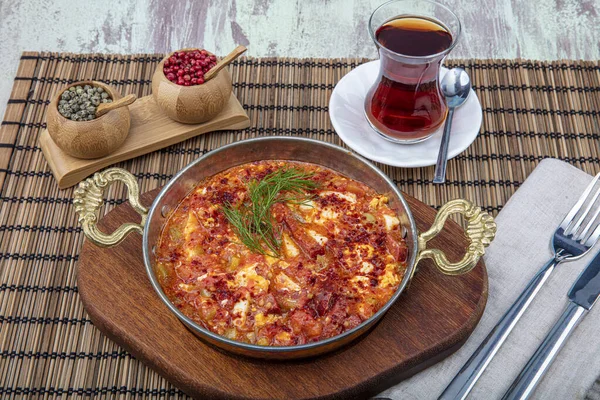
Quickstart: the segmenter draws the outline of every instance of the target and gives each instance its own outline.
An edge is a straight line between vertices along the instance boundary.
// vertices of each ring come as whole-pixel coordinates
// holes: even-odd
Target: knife
[[[566,342],[569,336],[592,307],[600,295],[600,252],[582,272],[571,288],[568,294],[569,301],[568,306],[529,361],[504,395],[503,400],[527,399],[531,396],[556,356]]]

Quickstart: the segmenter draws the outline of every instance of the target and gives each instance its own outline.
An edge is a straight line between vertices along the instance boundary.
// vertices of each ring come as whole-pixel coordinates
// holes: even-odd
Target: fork
[[[465,399],[490,362],[504,342],[529,305],[557,266],[562,263],[575,260],[585,255],[598,240],[600,236],[600,221],[597,221],[600,211],[598,199],[600,195],[600,189],[592,192],[600,177],[600,172],[588,186],[577,202],[568,213],[554,233],[551,244],[554,252],[553,258],[540,269],[528,284],[524,290],[449,384],[439,398],[443,400],[458,399]]]

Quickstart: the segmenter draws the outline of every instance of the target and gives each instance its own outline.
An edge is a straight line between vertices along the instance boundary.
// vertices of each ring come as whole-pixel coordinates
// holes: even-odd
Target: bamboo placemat
[[[102,335],[91,323],[79,300],[76,279],[76,263],[83,238],[71,203],[72,189],[59,190],[37,144],[38,135],[45,126],[45,112],[50,99],[66,84],[81,79],[95,79],[114,85],[123,93],[150,94],[150,79],[161,55],[127,55],[23,53],[0,133],[0,397],[112,397],[135,398],[148,396],[178,398],[186,396]],[[446,61],[447,66],[463,66],[471,76],[484,111],[483,124],[480,135],[468,149],[449,163],[447,184],[432,185],[433,168],[405,169],[381,166],[403,190],[436,208],[450,199],[461,197],[472,200],[495,215],[539,162],[548,156],[562,159],[592,174],[600,170],[598,113],[600,109],[600,62],[542,62],[486,60]],[[328,120],[328,102],[332,89],[340,78],[365,60],[357,59],[240,59],[231,68],[235,91],[251,119],[251,128],[241,131],[207,134],[147,155],[117,165],[136,174],[143,192],[165,185],[172,175],[201,154],[234,141],[263,135],[296,135],[342,144]],[[125,199],[123,187],[113,186],[108,193],[106,212]]]

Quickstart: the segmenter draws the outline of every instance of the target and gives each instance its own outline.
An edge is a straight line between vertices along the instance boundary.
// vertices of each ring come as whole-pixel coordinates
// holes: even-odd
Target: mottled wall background
[[[218,54],[225,54],[237,44],[248,45],[248,56],[332,57],[375,57],[375,51],[368,37],[366,26],[370,13],[382,0],[142,0],[135,1],[46,0],[0,0],[0,51],[3,56],[3,65],[0,71],[0,116],[4,113],[5,104],[9,96],[20,53],[25,50],[38,50],[82,52],[141,53],[163,52],[183,47],[198,46],[213,50]],[[600,59],[600,26],[599,22],[600,0],[439,0],[457,13],[464,26],[462,41],[453,53],[452,57],[471,58],[592,59]]]

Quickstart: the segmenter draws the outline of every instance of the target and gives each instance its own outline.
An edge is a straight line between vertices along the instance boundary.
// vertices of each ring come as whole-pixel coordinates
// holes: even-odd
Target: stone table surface
[[[146,53],[163,52],[190,46],[204,47],[222,56],[238,44],[246,45],[250,56],[331,57],[376,57],[375,49],[368,36],[367,23],[370,12],[384,0],[151,0],[89,1],[57,0],[50,1],[30,0],[0,0],[0,52],[3,56],[3,66],[0,70],[0,115],[4,114],[21,52],[27,50],[36,51],[100,52],[113,53]],[[478,1],[440,0],[456,12],[464,26],[464,35],[451,57],[460,58],[525,58],[545,60],[562,59],[600,59],[600,26],[597,22],[600,11],[600,0],[482,0]]]

